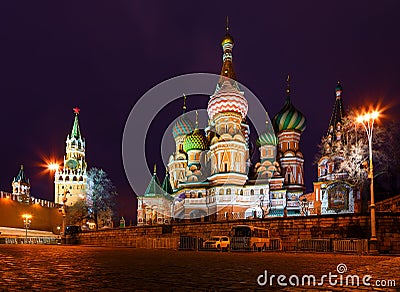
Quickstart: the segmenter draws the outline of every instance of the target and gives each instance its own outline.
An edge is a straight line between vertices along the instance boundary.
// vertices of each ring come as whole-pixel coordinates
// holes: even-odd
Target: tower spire
[[[182,110],[183,108],[183,113],[185,113],[187,108],[186,105],[186,100],[187,98],[184,92],[183,94],[183,105]]]
[[[291,98],[290,97],[290,74],[287,75],[286,84],[287,82],[286,95],[287,99]]]
[[[328,128],[327,135],[327,137],[330,133],[331,135],[335,135],[335,137],[332,137],[336,139],[336,130],[338,123],[342,124],[343,117],[344,115],[343,104],[341,96],[343,90],[341,85],[339,81],[338,82],[336,88],[335,86],[336,97],[331,117]]]
[[[78,116],[80,112],[80,109],[76,107],[72,109],[75,114],[75,117],[73,127],[71,133],[71,138],[73,138],[80,139],[81,137],[80,129],[79,125]]]
[[[233,67],[232,58],[232,50],[234,45],[234,41],[232,36],[229,33],[229,20],[227,16],[226,21],[226,33],[223,39],[222,40],[221,45],[223,49],[223,65],[221,71],[221,76],[218,83],[217,89],[219,89],[222,85],[224,81],[228,78],[232,79],[231,82],[234,87],[238,89],[238,86],[236,82],[236,75]]]

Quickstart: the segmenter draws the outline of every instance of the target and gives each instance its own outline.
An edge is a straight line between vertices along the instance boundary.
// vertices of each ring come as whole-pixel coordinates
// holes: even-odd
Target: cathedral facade
[[[314,209],[309,213],[322,215],[331,214],[356,213],[361,212],[361,192],[360,188],[352,184],[348,173],[341,167],[344,160],[341,150],[348,144],[347,138],[349,134],[344,126],[344,122],[345,115],[342,96],[343,89],[339,81],[335,89],[335,101],[331,117],[326,134],[323,137],[321,143],[321,155],[317,162],[317,171],[318,181],[314,183],[314,192],[304,197],[313,203]]]
[[[194,123],[186,113],[186,101],[184,96],[183,113],[174,124],[172,132],[175,142],[175,151],[170,155],[164,180],[160,184],[155,168],[153,176],[144,194],[138,194],[137,225],[169,223],[171,219],[212,220],[259,218],[270,216],[291,216],[302,215],[302,208],[300,198],[305,192],[303,167],[304,159],[300,147],[301,135],[306,126],[306,118],[292,103],[288,76],[285,102],[282,108],[271,121],[266,113],[266,129],[258,138],[256,143],[260,153],[260,159],[254,166],[250,159],[250,128],[247,122],[248,103],[238,84],[233,66],[232,53],[234,41],[227,28],[227,32],[221,43],[223,51],[223,63],[221,73],[214,94],[210,96],[207,109],[208,123],[203,129],[199,128],[197,117]]]
[[[73,108],[75,116],[71,133],[67,135],[66,142],[66,152],[63,165],[61,169],[57,169],[55,173],[55,204],[64,204],[71,206],[80,199],[84,199],[86,195],[87,179],[87,167],[85,159],[85,140],[81,135],[78,116],[80,111],[78,108]]]

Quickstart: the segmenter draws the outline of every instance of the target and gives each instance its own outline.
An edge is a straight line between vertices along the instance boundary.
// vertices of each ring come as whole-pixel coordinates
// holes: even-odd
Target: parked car
[[[204,248],[207,249],[214,250],[212,249],[221,250],[229,250],[230,244],[230,240],[228,236],[212,236],[210,239],[206,240],[204,244]]]

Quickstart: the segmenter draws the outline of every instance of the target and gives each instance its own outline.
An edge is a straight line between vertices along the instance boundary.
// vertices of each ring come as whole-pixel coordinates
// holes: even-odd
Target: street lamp
[[[66,210],[67,194],[70,192],[66,189],[65,185],[64,187],[63,203],[62,205],[59,209],[59,210],[62,214],[63,218],[62,224],[62,228],[61,230],[62,234],[64,234],[66,222]],[[47,167],[50,172],[54,172],[56,176],[56,174],[60,167],[61,166],[57,163],[51,162],[53,163],[48,163]],[[56,228],[59,230],[59,227]]]
[[[27,233],[30,226],[31,222],[32,215],[28,214],[23,214],[22,216],[24,224],[25,232],[26,230],[25,237],[25,243],[27,243]]]
[[[366,131],[368,139],[369,149],[369,164],[368,177],[370,180],[370,199],[371,203],[370,207],[371,227],[371,236],[370,241],[372,241],[372,244],[375,244],[377,240],[376,233],[376,221],[375,212],[374,189],[374,177],[373,170],[372,149],[372,145],[373,129],[375,120],[379,117],[379,111],[374,111],[358,116],[357,118],[357,122],[362,124]],[[374,250],[376,247],[374,245]]]

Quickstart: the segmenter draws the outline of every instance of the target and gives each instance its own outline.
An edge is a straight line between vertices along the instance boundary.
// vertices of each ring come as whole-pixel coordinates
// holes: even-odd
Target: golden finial
[[[182,109],[183,107],[183,112],[187,111],[186,110],[186,100],[187,98],[185,94],[183,92],[183,97],[184,101],[183,105]]]
[[[290,93],[290,76],[288,73],[286,81],[287,83],[287,87],[286,92],[288,96]]]
[[[198,112],[196,109],[196,121],[195,119],[196,130],[198,127]]]
[[[153,172],[155,176],[156,174],[156,164],[154,164],[154,169]]]
[[[227,34],[229,30],[229,19],[227,15],[226,17],[226,30]]]
[[[269,118],[267,110],[266,112],[266,124],[268,127],[269,122]]]

